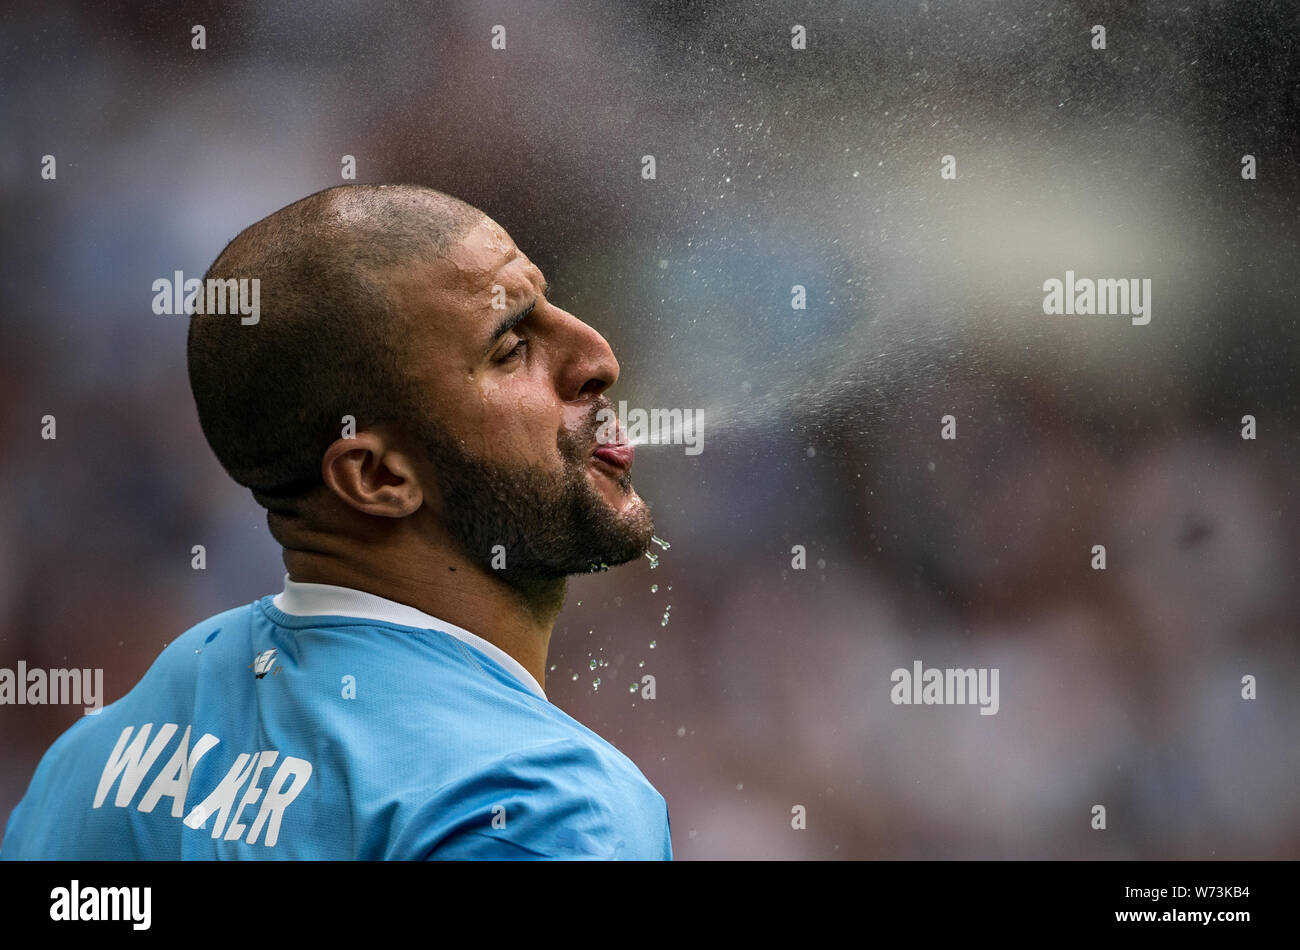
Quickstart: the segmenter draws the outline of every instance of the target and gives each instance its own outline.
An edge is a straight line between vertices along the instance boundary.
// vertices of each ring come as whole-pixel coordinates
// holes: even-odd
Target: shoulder
[[[511,750],[456,781],[436,789],[408,829],[406,847],[413,856],[440,858],[520,858],[657,859],[666,857],[667,813],[665,800],[626,757],[600,739],[577,733],[550,741]]]
[[[190,672],[201,665],[195,660],[206,652],[224,649],[233,641],[247,644],[250,630],[258,616],[259,603],[255,601],[213,615],[195,624],[167,643],[140,682],[144,683],[152,677],[180,672]]]

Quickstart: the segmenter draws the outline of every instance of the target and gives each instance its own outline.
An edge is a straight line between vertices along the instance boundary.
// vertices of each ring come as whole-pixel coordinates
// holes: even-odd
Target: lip
[[[624,471],[629,470],[633,463],[635,452],[634,447],[628,442],[626,433],[619,421],[614,419],[614,431],[612,440],[602,443],[598,442],[592,453],[593,457],[617,469]]]
[[[633,446],[627,443],[599,445],[592,453],[593,457],[611,466],[624,471],[629,470],[633,463],[635,451]]]

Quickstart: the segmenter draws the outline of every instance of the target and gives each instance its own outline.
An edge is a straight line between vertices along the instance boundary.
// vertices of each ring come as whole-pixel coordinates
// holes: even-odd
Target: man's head
[[[645,550],[652,528],[647,507],[633,489],[618,450],[596,455],[597,411],[610,405],[603,393],[618,377],[618,363],[599,333],[547,300],[545,278],[494,221],[458,199],[423,187],[351,185],[312,194],[251,226],[229,243],[205,277],[260,280],[260,320],[252,325],[223,314],[192,315],[188,343],[189,374],[203,431],[226,471],[268,509],[272,532],[289,549],[308,536],[365,542],[395,531],[417,532],[431,543],[451,544],[469,561],[488,567],[504,551],[503,581],[524,584],[628,561]],[[344,430],[348,416],[355,420],[355,433]]]

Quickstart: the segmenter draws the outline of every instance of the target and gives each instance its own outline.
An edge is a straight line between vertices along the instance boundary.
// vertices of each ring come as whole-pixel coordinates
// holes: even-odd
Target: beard
[[[504,549],[505,568],[495,571],[511,586],[527,587],[536,582],[602,570],[636,559],[647,549],[654,529],[647,506],[635,494],[629,473],[622,471],[615,481],[623,493],[638,502],[621,512],[615,511],[590,481],[587,474],[601,401],[597,401],[580,433],[563,428],[556,435],[562,470],[507,465],[472,455],[434,419],[421,419],[414,431],[436,471],[444,525],[465,557],[488,568],[500,564],[498,545]]]

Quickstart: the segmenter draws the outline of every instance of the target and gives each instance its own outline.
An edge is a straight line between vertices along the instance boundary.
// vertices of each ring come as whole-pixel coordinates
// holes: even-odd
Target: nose
[[[568,312],[553,307],[562,323],[563,351],[565,357],[558,366],[556,384],[559,395],[566,402],[577,402],[597,397],[617,381],[620,370],[618,362],[605,338],[593,328]]]

